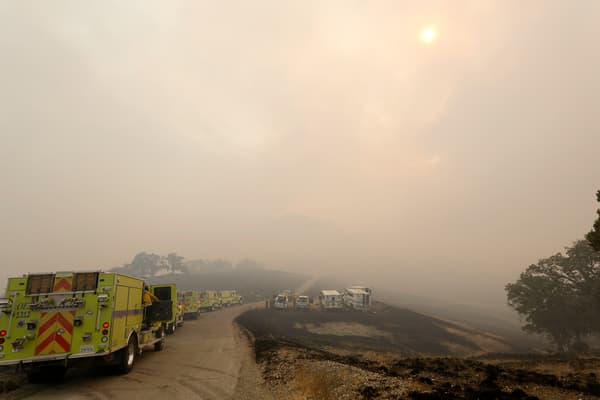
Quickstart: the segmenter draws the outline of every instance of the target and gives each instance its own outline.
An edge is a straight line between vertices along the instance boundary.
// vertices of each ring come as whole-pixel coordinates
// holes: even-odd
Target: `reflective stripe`
[[[45,312],[41,314],[41,323],[38,330],[37,345],[35,349],[35,355],[44,355],[69,352],[71,347],[71,343],[73,328],[73,322],[75,311],[64,311],[62,312]]]

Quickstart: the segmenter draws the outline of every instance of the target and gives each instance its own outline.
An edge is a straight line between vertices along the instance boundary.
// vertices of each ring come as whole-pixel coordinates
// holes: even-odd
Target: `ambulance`
[[[162,350],[165,344],[164,323],[172,320],[172,305],[170,300],[157,301],[149,305],[144,304],[143,297],[145,282],[141,279],[121,274],[98,272],[66,272],[31,274],[9,278],[4,297],[0,299],[0,366],[16,366],[25,370],[30,381],[63,376],[68,367],[78,361],[93,358],[99,365],[111,365],[117,372],[125,374],[131,371],[138,356],[147,349]]]

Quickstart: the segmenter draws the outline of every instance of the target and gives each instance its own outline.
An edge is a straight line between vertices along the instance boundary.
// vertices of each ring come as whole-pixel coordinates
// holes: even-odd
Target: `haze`
[[[271,266],[296,271],[353,274],[367,284],[382,285],[404,292],[470,302],[504,302],[503,287],[536,259],[556,253],[589,231],[595,215],[595,192],[599,189],[600,105],[600,3],[595,1],[349,1],[255,2],[145,1],[124,2],[0,1],[0,248],[3,259],[1,278],[28,271],[110,268],[128,261],[140,250],[162,253],[174,251],[188,258],[258,259]],[[436,42],[426,45],[418,38],[424,25],[437,28]]]

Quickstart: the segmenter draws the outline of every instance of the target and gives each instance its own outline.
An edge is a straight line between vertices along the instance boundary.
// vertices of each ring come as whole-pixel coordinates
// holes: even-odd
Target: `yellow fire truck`
[[[224,306],[230,306],[236,304],[241,304],[242,302],[242,296],[238,295],[236,291],[237,290],[221,290],[219,292],[221,303]]]
[[[167,300],[171,301],[172,305],[172,320],[163,323],[163,328],[167,334],[173,334],[176,328],[183,326],[183,308],[177,303],[177,290],[175,284],[156,284],[150,286],[150,291],[158,298],[162,301]]]
[[[183,291],[178,293],[178,301],[182,308],[184,320],[194,320],[198,318],[201,303],[200,300],[200,295],[198,291],[189,290],[191,291]]]
[[[144,349],[153,348],[156,352],[163,349],[165,338],[163,323],[172,320],[172,305],[170,300],[160,301],[145,306],[143,298],[145,286],[142,279],[115,273],[93,272],[66,272],[62,273],[29,274],[21,277],[9,278],[4,298],[0,299],[0,365],[15,365],[25,370],[30,380],[36,380],[50,375],[57,376],[63,375],[68,366],[78,361],[91,358],[103,365],[112,365],[120,373],[127,373],[133,368],[136,358]]]
[[[204,312],[213,311],[221,307],[221,298],[218,291],[214,290],[208,290],[200,292],[200,310]]]

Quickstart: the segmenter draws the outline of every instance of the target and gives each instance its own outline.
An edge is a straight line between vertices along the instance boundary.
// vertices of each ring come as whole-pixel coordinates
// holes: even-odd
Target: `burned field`
[[[485,353],[496,347],[512,348],[500,339],[446,322],[409,311],[377,304],[375,314],[349,312],[330,313],[313,310],[305,312],[267,310],[254,310],[240,316],[237,321],[253,335],[257,363],[261,368],[266,385],[276,398],[321,399],[553,399],[590,399],[600,397],[600,384],[597,379],[600,369],[600,360],[596,358],[563,359],[540,355],[520,355],[512,353]]]
[[[496,336],[470,329],[408,310],[389,306],[382,303],[374,303],[373,312],[357,312],[348,310],[332,311],[321,311],[314,309],[307,311],[284,311],[272,309],[250,311],[238,317],[238,322],[252,332],[257,338],[274,337],[313,347],[323,347],[334,346],[339,351],[370,351],[394,353],[401,356],[428,355],[468,355],[489,352],[509,352],[513,350],[511,344]]]

